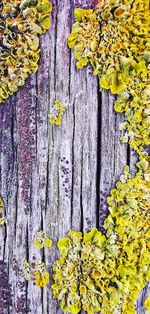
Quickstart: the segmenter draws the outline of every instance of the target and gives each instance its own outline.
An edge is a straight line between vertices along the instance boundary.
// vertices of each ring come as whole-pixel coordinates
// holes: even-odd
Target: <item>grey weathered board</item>
[[[62,313],[57,302],[53,300],[50,285],[42,290],[38,288],[30,282],[21,288],[22,282],[20,275],[21,263],[27,258],[31,263],[35,258],[40,258],[42,253],[33,246],[33,239],[37,232],[42,229],[55,241],[51,250],[45,250],[44,256],[48,268],[51,274],[53,264],[58,254],[56,243],[59,237],[63,237],[70,229],[87,231],[93,226],[101,227],[107,212],[105,200],[110,190],[114,185],[126,164],[130,164],[132,172],[134,173],[136,159],[127,146],[119,141],[120,134],[118,130],[119,123],[124,120],[123,115],[116,114],[113,110],[114,96],[104,91],[100,95],[97,78],[92,75],[92,71],[90,67],[77,71],[72,53],[67,46],[67,37],[70,32],[73,19],[73,10],[76,5],[91,6],[95,1],[54,0],[51,18],[52,24],[50,29],[41,39],[41,57],[37,74],[31,75],[27,80],[24,86],[10,99],[0,106],[0,190],[5,202],[5,210],[8,220],[7,227],[0,227],[0,260],[7,261],[9,281],[12,286],[13,296],[12,294],[13,305],[12,309],[0,310],[4,313],[17,313],[48,314]],[[48,114],[53,103],[57,97],[67,108],[61,127],[49,125]],[[145,313],[143,306],[143,300],[147,294],[148,289],[142,292],[137,304],[137,313],[141,314]],[[27,301],[31,302],[27,310]]]

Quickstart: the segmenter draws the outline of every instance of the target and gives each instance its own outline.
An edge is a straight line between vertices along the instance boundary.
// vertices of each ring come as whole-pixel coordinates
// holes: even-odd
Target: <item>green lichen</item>
[[[1,43],[0,58],[0,79],[1,83],[0,90],[0,104],[11,95],[13,95],[18,89],[18,87],[24,85],[25,80],[28,76],[30,74],[37,71],[38,67],[38,61],[40,56],[39,41],[39,35],[45,32],[50,26],[50,17],[49,13],[52,9],[52,6],[49,0],[12,0],[8,1],[6,0],[2,0],[0,8],[0,34],[2,45]]]
[[[77,68],[82,68],[88,64],[92,65],[94,74],[98,76],[100,83],[100,87],[109,90],[114,94],[118,95],[114,107],[117,112],[125,112],[126,120],[125,128],[126,130],[126,136],[121,139],[125,142],[129,140],[130,145],[140,153],[144,145],[150,145],[150,53],[150,15],[149,0],[124,0],[120,1],[102,0],[98,4],[94,10],[75,9],[75,17],[76,21],[73,26],[72,32],[69,36],[68,41],[69,47],[74,49],[74,55],[77,60]]]

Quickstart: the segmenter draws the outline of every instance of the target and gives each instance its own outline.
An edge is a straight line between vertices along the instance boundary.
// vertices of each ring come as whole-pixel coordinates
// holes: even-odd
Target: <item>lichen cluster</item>
[[[66,109],[62,103],[57,99],[56,99],[51,110],[49,115],[48,116],[50,124],[61,125],[62,121],[62,118],[66,110]]]
[[[124,135],[120,137],[121,141],[125,143],[129,142],[132,148],[136,150],[140,155],[143,149],[143,146],[150,145],[150,87],[149,83],[140,83],[137,77],[137,85],[132,87],[130,83],[130,92],[123,92],[118,96],[116,101],[114,105],[115,112],[125,112],[125,121],[123,127]],[[132,92],[132,98],[130,94],[131,94]]]
[[[50,16],[49,12],[52,10],[52,6],[49,0],[1,0],[0,3],[0,79],[1,83],[0,90],[0,103],[4,101],[10,96],[8,95],[13,95],[17,91],[18,87],[23,85],[28,75],[32,73],[37,71],[38,67],[38,62],[40,54],[39,43],[39,35],[45,32],[50,26]]]
[[[23,275],[24,279],[28,281],[32,280],[36,285],[37,287],[42,288],[46,287],[49,282],[49,277],[50,279],[49,273],[46,268],[46,267],[45,263],[38,260],[35,261],[30,265],[26,259],[23,263],[22,267]],[[52,246],[52,240],[48,237],[46,237],[44,232],[43,230],[39,230],[41,231],[37,232],[37,236],[34,239],[34,246],[38,248],[38,249],[49,248]]]
[[[136,150],[140,152],[143,146],[150,144],[150,53],[150,13],[149,0],[101,0],[94,10],[75,9],[75,17],[76,21],[73,26],[71,35],[69,35],[68,42],[70,48],[74,48],[74,55],[77,60],[77,67],[81,68],[87,65],[88,63],[92,65],[94,74],[98,75],[101,89],[104,88],[110,90],[113,94],[117,94],[118,97],[114,107],[117,112],[125,112],[126,118],[126,122],[125,126],[126,131],[126,135],[123,141],[129,140],[130,145]]]
[[[31,281],[35,282],[36,286],[40,288],[44,288],[49,282],[49,273],[46,268],[46,266],[44,262],[37,262],[33,264],[35,265],[31,267],[29,263],[28,263],[26,259],[23,263],[22,268],[24,280],[25,278],[28,281],[33,280]]]
[[[5,224],[6,222],[7,224],[7,217],[3,217],[2,215],[4,204],[4,202],[2,198],[0,196],[0,226]]]
[[[150,296],[148,297],[147,297],[144,303],[145,308],[149,313],[150,311]]]
[[[46,237],[44,231],[42,230],[38,232],[37,235],[34,240],[34,246],[40,249],[41,249],[45,247],[46,248],[50,248],[52,245],[52,240],[48,237]]]
[[[145,287],[146,281],[150,279],[150,231],[149,227],[150,211],[150,158],[145,156],[137,163],[138,171],[134,178],[130,176],[128,167],[126,167],[115,189],[112,190],[108,200],[110,214],[106,220],[104,226],[107,234],[103,235],[95,227],[90,232],[83,235],[79,232],[71,231],[68,234],[68,238],[63,238],[58,241],[58,247],[60,251],[60,259],[56,261],[53,270],[54,285],[52,286],[54,298],[57,298],[63,311],[75,314],[83,310],[90,314],[98,313],[107,314],[114,313],[131,314],[136,313],[134,304],[140,291]]]

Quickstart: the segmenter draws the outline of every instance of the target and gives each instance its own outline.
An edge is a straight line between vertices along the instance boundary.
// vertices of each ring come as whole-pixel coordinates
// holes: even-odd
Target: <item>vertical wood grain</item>
[[[30,76],[23,87],[19,89],[17,94],[0,106],[0,183],[1,193],[5,202],[4,214],[8,216],[8,224],[0,229],[1,244],[0,249],[0,260],[6,260],[8,267],[9,280],[12,286],[13,296],[13,307],[4,313],[58,314],[62,313],[57,302],[53,300],[50,285],[42,290],[36,287],[32,282],[26,283],[21,279],[21,264],[27,258],[31,263],[38,259],[45,259],[48,270],[52,273],[52,266],[58,255],[56,244],[59,237],[63,237],[72,227],[74,230],[89,231],[93,225],[102,228],[103,221],[107,214],[106,198],[110,190],[114,186],[125,165],[129,162],[134,173],[134,156],[129,151],[127,145],[121,144],[119,140],[120,134],[118,130],[119,123],[123,121],[123,115],[116,114],[113,110],[114,96],[105,91],[100,94],[97,79],[93,75],[90,67],[77,71],[72,51],[67,48],[67,37],[71,30],[73,18],[73,10],[75,6],[92,7],[97,1],[62,0],[53,0],[52,23],[51,28],[41,39],[41,55],[38,72]],[[55,99],[59,99],[67,109],[61,126],[49,125],[48,114],[53,104]],[[54,244],[51,250],[40,251],[33,246],[33,240],[37,232],[42,229],[45,231],[46,235],[53,238]],[[142,293],[138,303],[138,314],[145,313],[143,307],[143,295]]]

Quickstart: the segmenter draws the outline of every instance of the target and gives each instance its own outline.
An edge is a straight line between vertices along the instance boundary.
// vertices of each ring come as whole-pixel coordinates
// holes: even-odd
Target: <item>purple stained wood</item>
[[[21,264],[27,257],[31,263],[37,258],[41,258],[42,253],[33,246],[33,240],[37,232],[41,229],[55,241],[53,248],[44,252],[47,268],[52,274],[52,266],[58,255],[56,248],[56,243],[59,237],[63,237],[72,228],[76,230],[89,231],[93,225],[102,228],[103,222],[107,214],[106,198],[110,190],[115,184],[127,162],[134,169],[133,155],[128,150],[127,145],[120,143],[118,125],[123,119],[123,115],[116,114],[113,110],[114,97],[107,92],[99,93],[98,82],[90,67],[80,70],[76,69],[73,53],[67,48],[67,38],[70,32],[73,19],[73,11],[75,6],[79,7],[92,8],[96,1],[54,0],[53,5],[51,29],[41,38],[41,55],[38,72],[30,76],[23,87],[10,99],[0,106],[0,181],[1,193],[5,202],[5,213],[8,218],[7,228],[1,227],[0,232],[1,245],[0,250],[0,260],[6,260],[9,282],[12,286],[12,309],[6,308],[4,313],[58,314],[62,313],[57,302],[53,300],[50,285],[42,290],[36,287],[32,282],[26,283],[21,279]],[[67,107],[61,126],[53,126],[49,124],[48,115],[56,97]],[[137,313],[141,314],[145,313],[143,307],[143,300],[148,290],[144,290],[138,301]]]

